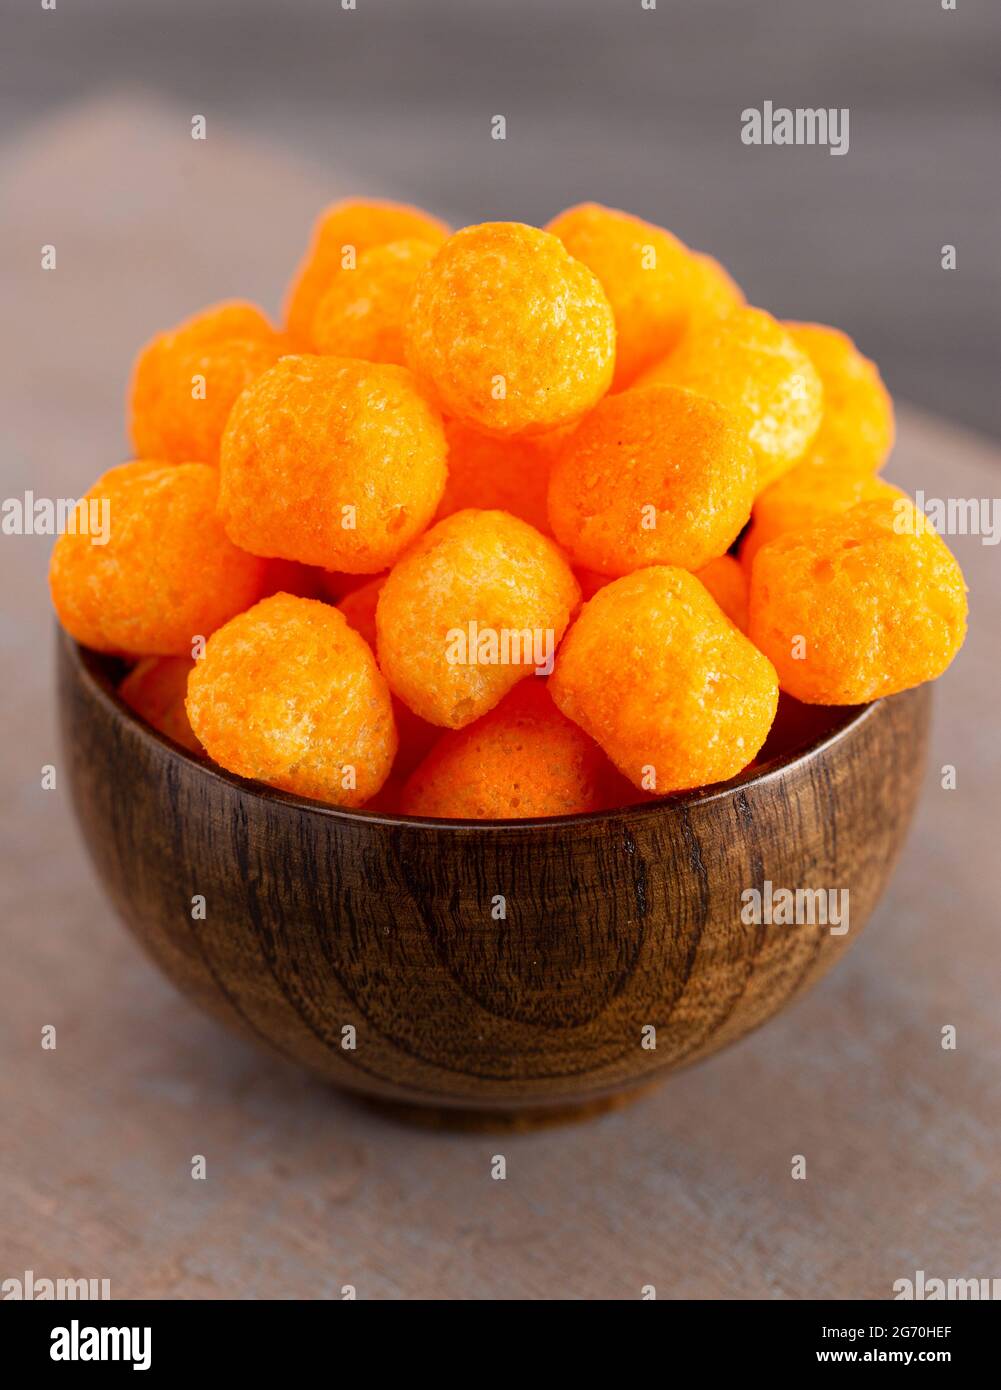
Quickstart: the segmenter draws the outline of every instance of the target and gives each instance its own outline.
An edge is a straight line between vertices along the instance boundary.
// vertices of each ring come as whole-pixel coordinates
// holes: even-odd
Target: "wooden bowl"
[[[139,720],[115,695],[116,664],[59,637],[59,700],[64,756],[79,824],[102,882],[125,922],[172,981],[216,1017],[343,1087],[386,1101],[467,1111],[557,1111],[614,1097],[715,1051],[765,1022],[821,975],[859,933],[883,890],[902,845],[921,782],[930,702],[928,686],[853,710],[792,709],[802,726],[784,738],[799,747],[775,753],[779,730],[756,767],[725,784],[622,810],[532,821],[443,822],[338,810],[249,783],[192,756]],[[826,925],[744,924],[742,892],[772,887],[849,889],[850,930],[837,936]],[[205,898],[205,919],[193,916],[192,899]]]

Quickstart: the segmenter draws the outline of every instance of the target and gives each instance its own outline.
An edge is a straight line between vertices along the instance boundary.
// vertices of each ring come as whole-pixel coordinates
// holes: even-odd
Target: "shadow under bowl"
[[[140,720],[115,694],[116,664],[59,635],[59,720],[75,812],[100,880],[127,925],[174,984],[217,1018],[345,1089],[400,1106],[537,1116],[610,1102],[734,1041],[766,1021],[817,979],[858,935],[888,882],[922,783],[930,705],[927,685],[858,709],[815,709],[784,701],[782,716],[755,766],[727,783],[633,807],[568,817],[497,822],[427,820],[336,809],[248,782],[184,751]],[[782,889],[849,890],[849,931],[840,935],[824,922],[746,922],[745,890],[768,891]],[[205,899],[204,918],[192,915],[197,896]]]

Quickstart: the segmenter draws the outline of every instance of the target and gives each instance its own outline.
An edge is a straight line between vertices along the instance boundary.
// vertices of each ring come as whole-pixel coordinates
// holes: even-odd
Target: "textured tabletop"
[[[363,1298],[637,1298],[646,1284],[665,1297],[887,1298],[901,1277],[1001,1275],[1001,1088],[998,660],[1000,549],[974,536],[949,538],[971,583],[972,625],[967,646],[939,687],[925,795],[894,882],[858,944],[834,973],[760,1032],[622,1110],[577,1126],[500,1137],[404,1127],[344,1098],[221,1030],[173,992],[114,919],[85,860],[60,777],[51,693],[53,632],[45,585],[47,537],[0,536],[3,684],[0,1030],[0,1277],[108,1277],[114,1297],[338,1297],[348,1284]],[[311,215],[339,189],[302,163],[221,136],[199,150],[170,115],[109,102],[26,136],[0,167],[0,197],[10,231],[0,265],[0,300],[9,307],[0,376],[5,496],[77,496],[99,471],[123,458],[122,395],[131,352],[150,331],[215,298],[244,293],[274,307]],[[989,498],[1001,491],[998,448],[904,408],[889,478],[931,497]],[[57,271],[39,270],[41,245],[57,246]],[[56,765],[56,789],[41,790],[43,765]],[[206,1180],[191,1179],[193,1155],[205,1155]],[[496,1153],[507,1157],[507,1179],[491,1178]],[[956,789],[942,788],[944,764],[956,767]],[[806,1180],[792,1178],[794,1155],[806,1157]],[[45,1026],[56,1027],[56,1050],[40,1046]],[[942,1049],[945,1026],[956,1027],[956,1049]]]

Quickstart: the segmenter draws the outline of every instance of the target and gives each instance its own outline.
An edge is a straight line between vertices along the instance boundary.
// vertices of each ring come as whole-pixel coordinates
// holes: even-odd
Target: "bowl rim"
[[[727,781],[669,794],[655,800],[599,810],[551,816],[495,819],[433,818],[341,807],[280,790],[231,772],[217,764],[195,754],[149,724],[125,703],[101,665],[115,657],[84,647],[62,628],[57,627],[58,636],[76,674],[111,715],[123,718],[137,731],[139,737],[204,775],[258,799],[355,825],[377,825],[426,831],[459,831],[476,834],[537,827],[586,826],[624,818],[639,819],[667,812],[684,813],[689,807],[735,796],[750,787],[763,786],[816,759],[821,753],[854,736],[886,702],[885,696],[864,705],[842,707],[853,712],[842,723],[819,740],[794,748],[753,769],[745,769]]]

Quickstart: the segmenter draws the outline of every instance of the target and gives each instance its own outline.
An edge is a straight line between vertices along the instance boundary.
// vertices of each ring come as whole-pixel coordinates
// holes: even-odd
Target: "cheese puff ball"
[[[413,712],[394,695],[392,699],[394,717],[398,733],[399,747],[393,767],[394,778],[402,778],[419,763],[441,736],[441,729],[429,723]],[[366,642],[374,653],[377,645],[376,624],[376,607],[386,576],[381,575],[354,588],[338,601],[338,608],[349,624]],[[386,808],[389,794],[384,787],[379,804]]]
[[[385,200],[362,201],[344,200],[328,206],[315,221],[310,244],[287,291],[285,309],[287,330],[300,351],[313,351],[312,329],[318,305],[334,279],[343,269],[356,264],[364,253],[375,246],[411,239],[441,244],[449,234],[449,228],[436,218],[414,207]]]
[[[266,567],[262,560],[238,548],[228,538],[216,513],[219,473],[201,462],[170,465],[141,461],[118,466],[106,472],[86,494],[82,504],[106,507],[110,523],[108,543],[95,546],[83,532],[60,534],[51,555],[50,584],[54,605],[62,625],[78,642],[97,651],[149,655],[191,655],[194,637],[205,636],[257,601],[264,589]]]
[[[228,339],[252,339],[271,340],[276,334],[277,330],[262,310],[255,304],[242,300],[228,300],[216,302],[199,311],[176,326],[170,333],[183,336],[189,343],[199,342],[203,343]],[[158,335],[163,338],[169,334]]]
[[[289,349],[287,338],[277,332],[255,306],[236,301],[213,306],[177,327],[154,338],[141,351],[134,366],[130,390],[130,432],[137,456],[165,461],[217,463],[222,432],[236,396]]]
[[[745,305],[745,295],[720,262],[706,253],[692,252],[692,262],[689,269],[689,287],[685,333],[697,330]]]
[[[389,692],[369,648],[335,608],[321,602],[278,593],[233,619],[211,636],[188,681],[187,710],[192,728],[210,756],[227,770],[289,792],[347,807],[360,806],[378,792],[389,774],[398,745]]]
[[[670,232],[620,210],[589,203],[567,209],[549,223],[546,230],[559,237],[570,254],[592,270],[602,284],[614,314],[617,335],[614,389],[619,390],[633,381],[641,370],[672,350],[685,328],[691,289],[692,252]]]
[[[942,540],[908,498],[895,497],[864,502],[801,531],[784,533],[757,551],[751,574],[749,636],[775,664],[783,690],[807,704],[849,705],[868,702],[934,679],[947,668],[964,640],[967,611],[966,590],[959,566]]]
[[[418,274],[436,253],[437,245],[429,241],[405,240],[374,247],[359,256],[356,268],[337,273],[320,300],[314,317],[311,338],[316,352],[403,365],[403,325],[408,314]]]
[[[548,497],[549,515],[554,534],[579,567],[617,576],[658,563],[696,570],[726,551],[750,516],[756,477],[754,458],[736,413],[705,397],[670,386],[654,385],[607,397],[585,418],[559,453],[551,471]]]
[[[746,632],[748,617],[748,581],[746,572],[734,555],[726,554],[712,560],[709,564],[697,571],[696,575],[725,614],[740,630]]]
[[[881,468],[893,445],[895,430],[893,404],[875,364],[859,352],[850,337],[837,329],[817,324],[788,322],[783,325],[801,349],[810,357],[823,385],[823,414],[819,430],[805,458],[811,463],[873,473]]]
[[[774,667],[726,617],[695,575],[675,567],[659,566],[634,572],[607,585],[586,604],[561,645],[548,687],[557,706],[595,740],[634,787],[662,794],[726,780],[748,765],[764,742],[776,712],[778,688]]]
[[[335,357],[290,356],[280,360],[240,397],[233,409],[222,441],[219,509],[230,539],[253,553],[353,573],[377,573],[387,568],[432,519],[445,486],[447,449],[441,421],[404,368]]]
[[[595,405],[611,385],[615,356],[615,326],[611,308],[598,279],[551,234],[523,224],[508,222],[471,226],[450,237],[418,279],[405,334],[407,362],[446,414],[498,436],[542,434],[574,421]]]
[[[659,382],[684,387],[709,397],[734,410],[741,420],[756,459],[759,491],[782,474],[802,456],[820,427],[824,389],[809,357],[773,317],[761,309],[745,307],[686,335],[676,352],[641,376],[638,386]]]
[[[803,530],[832,514],[845,511],[863,501],[905,496],[898,488],[868,473],[847,472],[835,465],[804,462],[795,466],[756,498],[752,515],[752,523],[741,543],[740,560],[748,576],[755,556],[762,545],[791,530]]]
[[[376,608],[386,576],[380,575],[359,585],[338,600],[337,606],[351,627],[362,636],[374,652],[376,648]]]
[[[437,516],[439,520],[458,511],[470,508],[506,511],[526,521],[544,534],[551,534],[546,503],[552,455],[537,439],[500,440],[483,434],[458,421],[446,421],[445,430],[448,446],[448,478]]]
[[[153,727],[193,753],[200,754],[204,751],[190,726],[185,707],[188,677],[195,664],[191,657],[148,657],[141,659],[118,687],[118,693],[128,706]]]
[[[379,663],[392,690],[416,713],[434,725],[463,729],[494,707],[515,684],[534,670],[547,665],[579,601],[579,588],[569,566],[555,545],[520,519],[503,512],[470,510],[456,513],[435,525],[406,553],[389,574],[379,598],[376,615]]]
[[[556,709],[543,681],[532,677],[521,682],[498,705],[470,727],[445,733],[409,778],[400,797],[400,811],[405,815],[466,819],[498,819],[566,815],[599,809],[602,805],[603,775],[607,762],[597,745]]]

